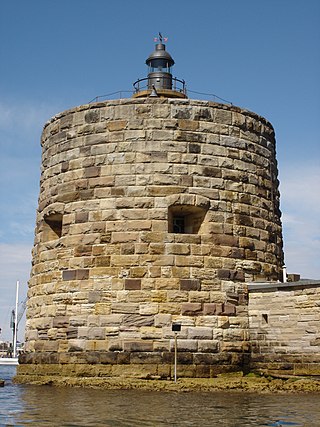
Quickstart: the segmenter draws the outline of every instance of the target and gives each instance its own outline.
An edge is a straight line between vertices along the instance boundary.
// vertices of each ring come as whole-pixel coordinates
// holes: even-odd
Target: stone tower
[[[232,105],[187,99],[184,80],[173,79],[171,69],[174,62],[161,40],[147,60],[149,76],[135,83],[136,92],[132,98],[83,105],[56,115],[45,125],[42,137],[42,171],[27,315],[26,352],[20,358],[18,376],[51,375],[79,376],[84,375],[102,376],[167,377],[172,376],[173,340],[172,323],[182,324],[178,338],[178,375],[209,377],[219,372],[242,368],[249,350],[246,282],[277,280],[281,275],[283,256],[274,132],[271,123],[256,114]]]

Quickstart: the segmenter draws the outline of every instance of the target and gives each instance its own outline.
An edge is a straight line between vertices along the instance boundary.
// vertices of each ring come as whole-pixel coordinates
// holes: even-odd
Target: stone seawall
[[[279,375],[320,375],[320,281],[302,281],[294,283],[260,284],[249,285],[249,320],[251,351],[251,369],[264,373]]]
[[[174,335],[171,328],[173,321],[182,325],[178,338],[179,361],[185,376],[210,376],[242,366],[248,350],[247,282],[254,280],[278,280],[283,262],[282,243],[274,133],[271,124],[258,115],[236,107],[202,101],[149,98],[112,101],[81,106],[59,114],[46,124],[41,141],[43,149],[41,183],[27,313],[26,352],[21,358],[20,372],[42,371],[40,365],[60,366],[64,364],[97,365],[106,365],[111,376],[141,372],[142,377],[171,375]]]

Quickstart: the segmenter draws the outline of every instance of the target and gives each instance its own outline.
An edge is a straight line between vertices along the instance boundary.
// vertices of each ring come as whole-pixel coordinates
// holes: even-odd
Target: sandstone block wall
[[[41,141],[43,149],[41,183],[27,315],[26,353],[20,361],[39,370],[39,364],[88,363],[113,365],[112,375],[119,374],[117,365],[144,366],[143,371],[155,375],[170,375],[173,341],[172,322],[180,322],[182,327],[178,342],[180,363],[185,364],[185,375],[211,375],[218,370],[243,364],[243,355],[248,349],[247,293],[245,282],[258,279],[277,280],[281,272],[283,257],[274,133],[270,123],[255,114],[236,107],[202,101],[145,98],[111,101],[81,106],[59,114],[46,124]]]
[[[320,375],[320,332],[319,328],[320,322],[320,281],[302,281],[294,283],[277,284],[266,286],[249,285],[249,321],[251,348],[252,349],[251,368],[263,372],[274,373],[278,375]]]

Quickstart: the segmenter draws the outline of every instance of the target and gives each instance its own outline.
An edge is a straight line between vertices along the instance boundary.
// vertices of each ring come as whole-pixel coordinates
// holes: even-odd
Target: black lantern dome
[[[156,97],[158,96],[163,97],[186,98],[185,82],[176,78],[172,78],[171,69],[175,62],[171,56],[166,50],[161,33],[159,33],[159,39],[155,39],[160,42],[156,44],[155,49],[149,56],[146,61],[148,68],[148,78],[137,80],[134,84],[135,91],[134,97],[143,97],[147,96]]]
[[[158,43],[155,50],[151,54],[146,61],[149,69],[148,78],[148,89],[152,89],[154,87],[157,89],[172,89],[172,79],[171,68],[174,64],[174,61],[169,53],[165,49],[165,45],[162,43]]]
[[[170,54],[166,51],[166,47],[163,43],[159,43],[155,45],[155,50],[151,53],[146,61],[146,64],[150,67],[154,69],[157,68],[165,69],[169,70],[174,63],[174,61]]]

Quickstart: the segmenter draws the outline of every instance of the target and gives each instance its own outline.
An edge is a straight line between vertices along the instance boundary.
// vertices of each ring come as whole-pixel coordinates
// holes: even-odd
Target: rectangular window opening
[[[174,205],[169,207],[168,214],[168,233],[187,234],[198,234],[204,219],[206,213],[206,209],[205,209],[190,205]]]

